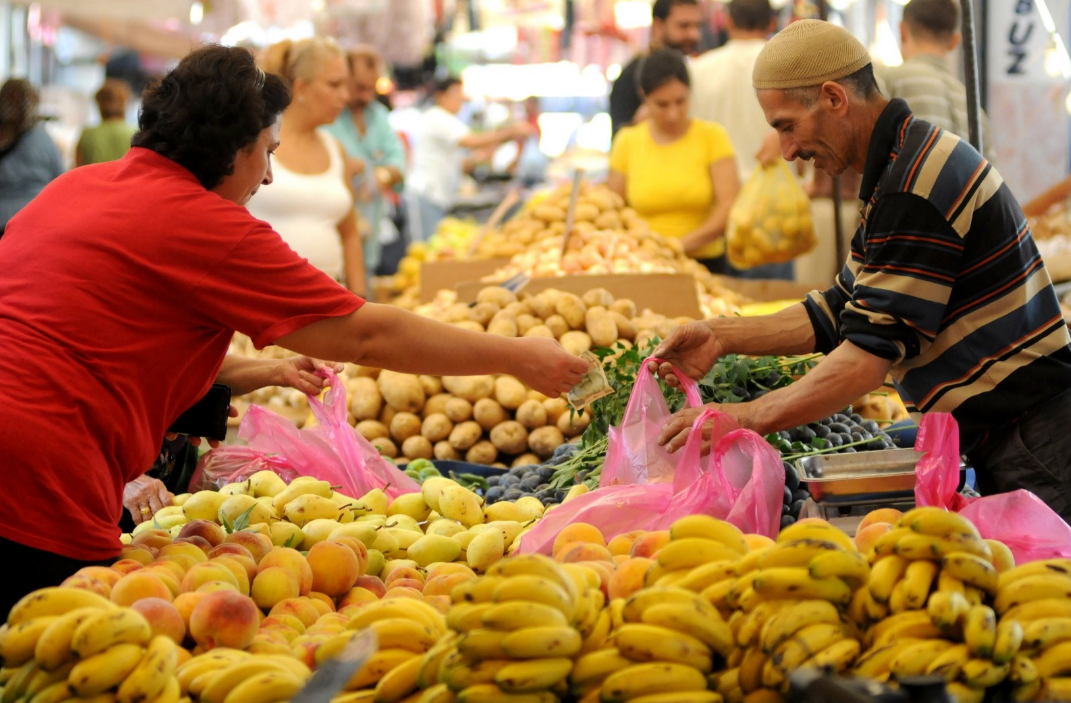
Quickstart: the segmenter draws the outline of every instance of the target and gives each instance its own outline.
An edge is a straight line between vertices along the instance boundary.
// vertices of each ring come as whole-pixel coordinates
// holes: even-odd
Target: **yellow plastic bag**
[[[730,212],[726,235],[727,255],[730,263],[734,268],[745,269],[766,264],[787,262],[813,249],[816,243],[810,207],[810,200],[783,160],[769,167],[758,167],[742,188]]]

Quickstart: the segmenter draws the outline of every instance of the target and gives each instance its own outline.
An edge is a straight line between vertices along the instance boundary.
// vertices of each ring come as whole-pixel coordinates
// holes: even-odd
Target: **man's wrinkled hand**
[[[676,375],[675,368],[688,377],[697,381],[703,378],[724,353],[722,346],[714,332],[706,322],[698,321],[678,327],[655,349],[654,356],[663,362],[652,369],[672,387],[679,387],[680,381]]]
[[[156,512],[173,503],[173,495],[168,491],[163,483],[157,479],[144,475],[126,484],[123,493],[123,505],[130,513],[136,525],[151,519]]]

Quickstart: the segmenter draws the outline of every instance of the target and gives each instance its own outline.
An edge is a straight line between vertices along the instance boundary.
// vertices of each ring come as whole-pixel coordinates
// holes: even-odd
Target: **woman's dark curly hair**
[[[139,115],[139,130],[132,140],[132,146],[148,148],[174,161],[191,171],[206,189],[213,189],[232,173],[237,153],[255,142],[262,130],[271,126],[290,103],[290,92],[282,80],[259,69],[251,53],[245,49],[210,45],[194,50],[161,80],[146,89]]]

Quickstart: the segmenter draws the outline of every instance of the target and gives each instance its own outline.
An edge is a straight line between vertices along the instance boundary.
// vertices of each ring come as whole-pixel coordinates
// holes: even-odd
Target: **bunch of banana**
[[[189,698],[198,700],[202,703],[274,703],[288,700],[303,688],[311,672],[303,663],[292,657],[284,655],[252,654],[237,650],[215,648],[188,660],[175,670],[174,678],[177,690]]]

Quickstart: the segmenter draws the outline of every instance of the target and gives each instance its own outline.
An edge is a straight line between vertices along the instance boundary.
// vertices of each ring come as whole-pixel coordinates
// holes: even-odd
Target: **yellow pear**
[[[400,549],[406,550],[414,543],[424,535],[418,531],[413,531],[402,528],[394,527],[396,528],[387,528],[383,531],[389,532],[397,541]]]
[[[467,564],[476,572],[485,572],[487,568],[502,558],[505,551],[505,545],[501,530],[486,530],[477,534],[475,538],[470,542],[466,551]]]
[[[277,495],[287,488],[287,484],[274,472],[270,470],[263,470],[254,474],[250,477],[249,481],[254,497],[273,497]]]
[[[515,505],[529,515],[528,519],[536,519],[542,517],[544,511],[544,507],[541,501],[533,496],[526,496],[516,500]]]
[[[355,518],[355,522],[364,522],[380,527],[384,526],[386,519],[385,515],[368,514],[366,515],[362,515]]]
[[[372,544],[371,549],[377,550],[385,555],[399,551],[399,545],[398,540],[388,529],[381,529],[377,531],[376,538]]]
[[[183,493],[174,496],[172,500],[173,505],[182,506],[193,495],[190,493]]]
[[[301,528],[305,536],[301,544],[300,549],[306,551],[310,549],[316,543],[326,540],[335,529],[342,526],[336,519],[313,519],[307,523]]]
[[[461,547],[456,541],[444,536],[434,535],[426,535],[421,537],[407,548],[408,557],[422,567],[426,567],[430,564],[437,562],[452,562],[461,555]]]
[[[132,543],[133,537],[131,533],[122,533],[120,536],[120,540],[121,544],[127,545]]]
[[[487,522],[502,521],[526,522],[532,519],[530,516],[529,511],[511,501],[500,501],[484,507],[484,517]]]
[[[388,499],[385,493],[381,490],[377,488],[371,490],[364,495],[360,499],[354,507],[363,514],[372,514],[385,515],[388,507]]]
[[[462,549],[466,551],[471,543],[479,533],[478,531],[470,530],[467,530],[451,535],[451,538],[458,542]]]
[[[384,526],[390,528],[396,528],[423,533],[424,532],[416,521],[412,518],[406,515],[395,515],[386,519]]]
[[[389,577],[391,573],[398,568],[406,567],[414,569],[419,569],[419,565],[415,561],[408,559],[388,559],[384,564],[381,574],[381,578],[385,580]]]
[[[376,542],[377,532],[376,526],[366,522],[354,522],[347,524],[343,524],[333,530],[329,535],[329,539],[338,536],[347,536],[355,538],[369,548]]]
[[[368,561],[365,567],[365,574],[379,577],[385,564],[385,558],[382,552],[375,549],[368,549]]]
[[[426,520],[431,510],[420,492],[415,492],[401,495],[394,499],[390,504],[386,513],[388,517],[403,515],[410,517],[417,522]]]
[[[472,492],[456,484],[443,488],[439,498],[439,511],[444,517],[454,520],[468,527],[484,522],[484,517],[479,498]]]
[[[305,494],[296,497],[285,504],[284,514],[287,520],[302,527],[313,520],[324,519],[337,520],[339,513],[339,507],[329,498],[314,494]]]
[[[330,498],[341,507],[343,507],[358,503],[357,499],[348,496],[337,491],[333,491]]]
[[[191,520],[207,520],[218,523],[218,512],[224,501],[228,500],[228,496],[215,491],[202,490],[195,493],[186,500],[182,507],[185,515]]]
[[[273,506],[278,513],[283,514],[286,504],[302,495],[316,495],[326,499],[330,497],[332,490],[328,482],[313,479],[309,480],[303,480],[295,479],[291,484],[273,498]]]
[[[451,537],[461,532],[465,531],[465,528],[458,523],[454,521],[446,519],[439,519],[429,524],[426,530],[426,534],[433,535],[438,535],[446,537]]]
[[[270,525],[266,522],[259,523],[253,524],[243,529],[242,531],[252,532],[264,535],[270,539],[271,538]]]
[[[441,476],[433,476],[425,480],[421,486],[421,492],[425,502],[433,510],[441,513],[439,502],[439,497],[442,490],[449,485],[457,485],[455,481]]]
[[[249,481],[241,481],[243,482],[231,483],[224,486],[219,490],[219,493],[229,496],[240,495],[252,495],[252,493]]]
[[[234,495],[226,498],[220,506],[218,513],[219,522],[229,524],[239,529],[234,523],[243,515],[248,512],[246,526],[270,522],[275,515],[273,510],[258,501],[250,495]]]
[[[521,533],[524,528],[522,522],[512,521],[495,521],[488,524],[502,531],[505,544],[508,548]]]
[[[304,539],[304,534],[301,528],[292,523],[284,521],[273,521],[270,526],[271,537],[272,541],[275,546],[284,546],[294,548],[298,548]]]

